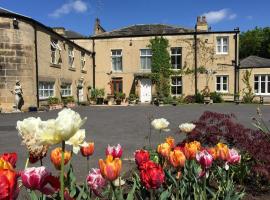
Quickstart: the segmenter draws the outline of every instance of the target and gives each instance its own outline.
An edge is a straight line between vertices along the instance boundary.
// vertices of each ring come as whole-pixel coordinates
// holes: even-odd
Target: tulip
[[[169,131],[168,127],[170,123],[165,119],[163,118],[159,118],[161,119],[154,119],[151,123],[151,124],[154,128],[155,129],[161,131],[161,130],[165,131]]]
[[[27,188],[31,190],[37,190],[46,195],[51,195],[55,193],[55,192],[59,190],[60,184],[58,178],[52,176],[50,172],[46,170],[47,169],[43,166],[39,167],[36,167],[28,168],[21,172],[21,174],[22,184]]]
[[[184,167],[186,159],[184,154],[181,150],[175,149],[175,150],[170,152],[169,156],[169,160],[171,165],[176,168],[183,167]]]
[[[159,145],[158,144],[157,152],[161,155],[166,158],[168,158],[171,150],[171,148],[170,144],[169,144],[165,142],[166,143],[163,143]]]
[[[193,159],[195,158],[197,153],[201,148],[201,144],[197,141],[192,141],[194,142],[186,143],[185,144],[184,149],[184,153],[187,159]]]
[[[227,145],[222,143],[218,143],[216,146],[217,156],[219,159],[226,161],[229,155],[229,149]]]
[[[112,146],[108,145],[108,147],[106,149],[106,156],[111,155],[114,157],[112,158],[121,158],[123,151],[123,150],[120,144],[116,145],[118,146]]]
[[[235,164],[240,163],[241,159],[241,155],[239,155],[238,151],[237,151],[234,149],[229,149],[228,157],[227,158],[227,162],[230,164]]]
[[[74,146],[73,147],[73,151],[76,155],[79,151],[81,146],[82,147],[87,146],[87,143],[84,141],[85,137],[85,130],[83,129],[81,129],[77,131],[66,143],[66,144]]]
[[[17,186],[17,176],[15,171],[7,169],[0,169],[0,199],[3,200],[15,200],[17,197],[19,193],[19,190]]]
[[[144,150],[136,150],[135,155],[134,153],[135,159],[135,161],[138,167],[143,163],[149,161],[150,159],[150,155],[148,151]]]
[[[101,159],[99,161],[99,166],[102,176],[109,181],[113,181],[119,177],[122,166],[122,162],[119,158],[115,158],[115,160],[112,155],[108,155],[105,161]]]
[[[98,196],[100,196],[101,192],[101,191],[107,184],[106,180],[102,177],[100,169],[92,168],[92,169],[91,173],[90,171],[86,179],[86,181],[91,190]]]
[[[83,146],[80,148],[82,156],[86,157],[91,156],[94,152],[94,143],[88,143],[87,146]]]
[[[140,177],[141,181],[145,188],[149,190],[152,189],[157,189],[164,183],[165,179],[165,174],[162,168],[159,164],[157,164],[150,160],[151,161],[149,161],[142,163],[140,171]]]
[[[0,169],[4,169],[13,170],[13,168],[12,164],[2,158],[0,158]]]
[[[37,162],[38,161],[43,159],[46,155],[48,150],[48,146],[46,145],[38,145],[40,146],[36,146],[35,148],[32,147],[29,151],[29,162],[32,163],[32,164]]]
[[[52,151],[50,156],[51,160],[54,165],[56,169],[60,170],[61,168],[61,162],[62,152],[62,148],[58,147],[53,150]],[[71,152],[67,151],[65,151],[64,154],[64,165],[66,165],[69,161],[71,158]]]
[[[184,123],[179,126],[179,127],[182,132],[186,133],[190,133],[196,126],[192,123]]]
[[[212,148],[208,148],[206,149],[208,152],[213,158],[215,160],[218,158],[217,151],[215,147],[210,147]]]
[[[14,168],[16,167],[17,157],[17,153],[13,152],[14,153],[5,153],[0,155],[0,159],[2,159],[10,163],[13,167]]]
[[[166,138],[165,142],[169,144],[172,149],[175,147],[175,141],[173,137],[170,136]]]
[[[207,169],[211,167],[212,165],[213,159],[212,155],[207,152],[207,150],[203,150],[201,151],[196,154],[196,158],[197,162],[199,162],[203,169]]]

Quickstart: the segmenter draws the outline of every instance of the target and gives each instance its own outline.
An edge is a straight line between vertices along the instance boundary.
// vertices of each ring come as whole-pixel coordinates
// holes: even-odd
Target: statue
[[[22,107],[24,103],[24,101],[22,95],[23,93],[22,88],[20,82],[21,81],[16,81],[16,83],[14,87],[14,90],[10,92],[15,95],[15,110],[16,112],[20,112]]]

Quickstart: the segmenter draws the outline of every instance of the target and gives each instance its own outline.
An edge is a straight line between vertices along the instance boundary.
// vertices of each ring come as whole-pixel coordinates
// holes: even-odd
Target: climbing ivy
[[[168,41],[168,40],[162,37],[154,37],[156,38],[150,40],[150,44],[149,47],[151,48],[152,52],[152,64],[151,68],[152,70],[151,77],[156,86],[156,91],[158,96],[161,97],[166,97],[170,96],[170,79],[171,71],[170,56],[168,50],[167,50],[169,46]]]

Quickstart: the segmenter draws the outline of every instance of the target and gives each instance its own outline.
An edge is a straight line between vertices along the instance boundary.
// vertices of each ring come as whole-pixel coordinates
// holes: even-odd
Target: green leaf
[[[35,192],[31,190],[29,194],[30,194],[30,199],[33,200],[38,200],[38,198]]]
[[[133,200],[134,198],[134,194],[137,186],[136,181],[137,180],[133,179],[134,183],[133,182],[133,186],[130,192],[129,192],[126,200]]]
[[[169,186],[169,188],[163,192],[162,192],[160,196],[160,200],[165,200],[169,199],[169,198],[171,195],[171,190],[172,186]]]

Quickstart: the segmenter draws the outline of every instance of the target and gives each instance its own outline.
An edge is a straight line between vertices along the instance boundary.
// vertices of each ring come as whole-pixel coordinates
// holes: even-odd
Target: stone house
[[[0,106],[5,110],[12,110],[14,103],[14,95],[10,92],[18,79],[21,83],[23,92],[24,104],[23,109],[27,109],[30,106],[39,106],[45,103],[49,97],[56,97],[60,99],[61,96],[73,96],[75,100],[87,101],[88,95],[88,89],[93,86],[92,73],[92,52],[80,46],[68,39],[68,37],[84,37],[74,32],[59,28],[52,29],[31,18],[0,8],[0,99]],[[78,85],[82,85],[79,89]]]

